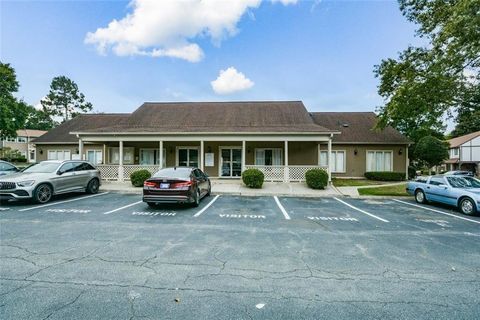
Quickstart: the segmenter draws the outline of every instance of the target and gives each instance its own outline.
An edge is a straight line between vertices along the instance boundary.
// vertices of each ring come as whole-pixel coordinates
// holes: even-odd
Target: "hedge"
[[[328,174],[325,170],[321,169],[310,169],[305,173],[305,177],[308,188],[309,187],[313,189],[324,189],[328,184]]]
[[[365,173],[365,177],[370,180],[381,181],[401,181],[405,180],[405,173],[403,172],[383,172],[377,171],[379,172],[367,172]]]
[[[262,186],[264,181],[264,174],[258,169],[257,169],[251,168],[253,169],[248,169],[243,172],[242,173],[242,179],[245,185],[250,188],[254,188],[258,189],[263,187]]]
[[[146,169],[142,169],[142,170],[135,171],[130,174],[130,179],[133,186],[138,187],[142,187],[145,181],[151,177],[151,173],[147,170]]]

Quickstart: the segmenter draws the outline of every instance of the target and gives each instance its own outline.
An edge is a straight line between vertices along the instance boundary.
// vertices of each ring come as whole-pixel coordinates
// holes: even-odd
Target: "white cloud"
[[[199,62],[205,54],[198,44],[193,42],[194,38],[204,37],[209,38],[216,44],[229,37],[233,36],[238,32],[237,24],[245,13],[260,6],[262,0],[237,0],[233,1],[217,0],[177,0],[173,1],[161,0],[132,0],[130,6],[133,11],[120,20],[113,19],[105,28],[99,28],[95,31],[87,33],[85,43],[94,45],[100,54],[105,55],[110,51],[119,56],[141,55],[155,57],[170,57],[183,59],[192,62]],[[295,4],[298,0],[269,0],[274,3],[279,2],[284,5]]]
[[[249,89],[254,86],[254,82],[247,78],[245,76],[243,73],[239,72],[233,67],[229,67],[228,69],[224,70],[220,70],[219,75],[215,81],[211,81],[211,85],[215,93],[220,94],[228,94]]]

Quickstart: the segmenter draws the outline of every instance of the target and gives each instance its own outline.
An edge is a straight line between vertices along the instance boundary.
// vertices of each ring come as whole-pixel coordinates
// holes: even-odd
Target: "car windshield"
[[[480,180],[470,177],[448,177],[447,179],[450,184],[453,188],[480,188]]]
[[[59,163],[49,162],[40,162],[42,163],[35,164],[25,169],[23,172],[34,173],[51,173],[55,172],[59,165]]]
[[[169,178],[176,179],[189,179],[191,174],[191,169],[189,168],[182,168],[176,167],[178,168],[165,168],[158,171],[154,176],[155,177]]]

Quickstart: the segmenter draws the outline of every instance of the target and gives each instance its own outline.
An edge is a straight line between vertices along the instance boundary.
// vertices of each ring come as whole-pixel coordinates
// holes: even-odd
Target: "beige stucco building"
[[[302,181],[307,170],[311,168],[325,168],[331,177],[363,177],[366,171],[394,171],[407,173],[409,140],[392,128],[374,132],[376,117],[374,113],[309,113],[301,101],[283,101],[279,102],[213,102],[191,103],[145,103],[132,114],[99,114],[81,115],[61,125],[35,141],[37,148],[37,160],[58,159],[87,159],[99,167],[105,180],[127,180],[131,172],[143,168],[153,172],[164,166],[198,166],[210,176],[227,179],[238,178],[245,169],[257,168],[264,172],[267,181]]]
[[[18,150],[20,153],[28,162],[32,163],[36,162],[36,155],[35,146],[32,142],[32,140],[41,136],[47,132],[47,131],[27,129],[21,129],[16,131],[18,137],[13,137],[7,138],[0,142],[0,148],[8,147],[14,150]]]

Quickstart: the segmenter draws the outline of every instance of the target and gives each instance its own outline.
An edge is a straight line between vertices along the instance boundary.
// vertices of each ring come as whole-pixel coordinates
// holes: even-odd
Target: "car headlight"
[[[25,181],[17,182],[17,185],[21,187],[26,187],[31,186],[36,182],[33,180],[27,180]]]

